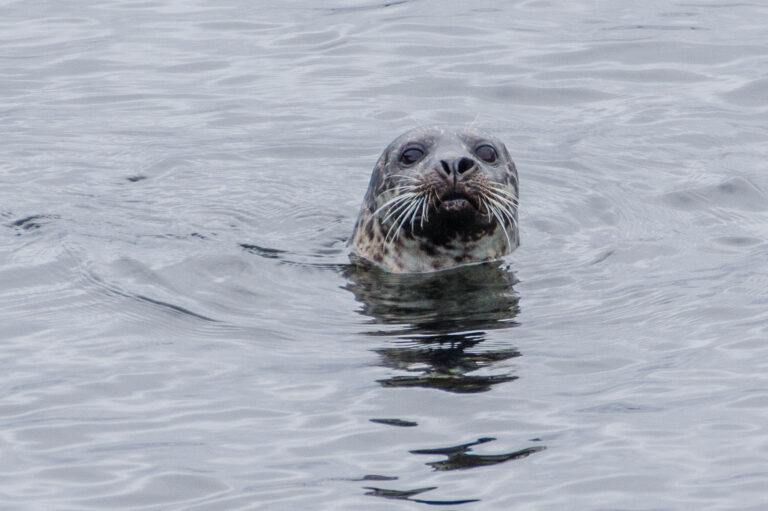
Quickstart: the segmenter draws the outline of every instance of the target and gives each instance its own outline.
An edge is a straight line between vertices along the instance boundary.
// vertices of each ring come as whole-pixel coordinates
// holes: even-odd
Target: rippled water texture
[[[331,510],[447,508],[473,510],[765,510],[768,505],[768,12],[763,2],[681,1],[356,1],[302,2],[203,0],[67,2],[0,1],[0,507],[4,510]],[[349,266],[345,248],[377,154],[397,135],[415,125],[480,125],[504,139],[518,165],[521,184],[521,246],[504,264],[465,268],[429,276],[395,276]]]

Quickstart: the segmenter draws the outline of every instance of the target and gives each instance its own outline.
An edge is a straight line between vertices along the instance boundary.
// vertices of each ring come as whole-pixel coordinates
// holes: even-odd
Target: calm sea
[[[461,510],[768,510],[768,6],[763,2],[620,0],[409,1],[81,0],[5,0],[0,9],[0,510],[410,510],[434,508]],[[521,247],[502,264],[406,278],[349,267],[346,245],[374,163],[383,147],[407,128],[433,123],[487,128],[505,141],[517,164],[521,183]]]

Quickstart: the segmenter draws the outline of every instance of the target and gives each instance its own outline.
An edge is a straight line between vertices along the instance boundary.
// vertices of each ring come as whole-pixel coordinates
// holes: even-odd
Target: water
[[[565,2],[561,1],[465,2],[339,0],[324,2],[108,1],[100,2],[1,2],[0,32],[0,507],[5,510],[426,509],[437,503],[452,509],[755,510],[768,508],[768,291],[768,79],[768,9],[759,2]],[[390,276],[348,267],[345,247],[376,156],[399,132],[428,123],[480,125],[506,141],[520,173],[522,245],[505,263],[416,278]]]

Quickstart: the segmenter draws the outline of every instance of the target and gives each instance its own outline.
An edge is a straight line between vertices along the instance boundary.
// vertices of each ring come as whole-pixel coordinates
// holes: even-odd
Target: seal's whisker
[[[511,199],[517,200],[517,195],[509,191],[510,190],[506,187],[497,183],[484,183],[483,186],[490,189],[505,195]]]
[[[411,203],[412,198],[403,201],[391,210],[388,214],[382,221],[382,223],[386,223],[390,218],[395,217],[397,220],[400,216],[400,215],[406,211]]]
[[[400,213],[390,229],[387,236],[388,237],[392,230],[395,229],[394,233],[387,243],[392,243],[396,239],[397,239],[402,228],[407,222],[408,219],[412,214],[415,209],[419,203],[418,201],[413,201],[409,203],[407,208],[406,208]]]
[[[373,212],[372,216],[375,216],[383,210],[393,208],[397,203],[402,202],[406,202],[412,198],[417,196],[418,194],[410,192],[408,193],[399,195],[388,201],[376,210]]]
[[[416,213],[418,210],[419,205],[420,207],[421,198],[419,198],[413,201],[413,207],[409,209],[410,213],[409,212],[408,218],[410,218],[411,230],[413,230]]]
[[[385,238],[385,243],[390,243],[395,237],[394,233],[395,233],[400,222],[406,218],[407,218],[407,212],[410,208],[412,204],[412,200],[409,200],[400,205],[397,212],[394,216],[393,220],[387,231]],[[390,214],[387,218],[394,215]]]
[[[398,195],[389,200],[373,212],[373,215],[375,215],[389,206],[395,203],[400,201],[405,200],[411,196],[417,195],[411,191],[406,193]]]
[[[520,236],[518,227],[525,223],[519,209],[520,199],[517,171],[508,151],[499,139],[475,128],[481,120],[480,116],[468,119],[470,125],[455,130],[439,126],[424,127],[403,133],[388,146],[376,162],[350,243],[354,256],[396,273],[427,272],[498,259],[517,249]]]
[[[489,189],[488,187],[481,187],[481,193],[486,197],[493,199],[499,203],[504,205],[505,209],[508,209],[511,213],[519,209],[518,205],[516,201],[501,194],[497,193],[497,191]],[[517,226],[516,221],[514,226]]]
[[[399,177],[412,180],[412,181],[416,182],[420,182],[420,178],[418,178],[414,176],[406,174],[392,174],[388,176],[387,177],[388,180],[393,178],[395,177]]]
[[[406,214],[403,221],[400,225],[395,235],[396,239],[399,233],[402,228],[407,222],[408,218],[411,218],[411,224],[413,229],[413,219],[415,218],[415,214],[420,204],[420,200],[415,200],[406,212]]]
[[[486,196],[502,204],[511,210],[517,208],[516,204],[502,196],[492,193],[486,193]]]
[[[415,185],[411,184],[397,184],[396,187],[398,194],[399,195],[403,193],[410,193],[419,192],[420,190],[420,186]]]
[[[517,222],[513,214],[510,210],[510,208],[499,202],[490,196],[486,196],[486,200],[492,203],[497,209],[503,217],[509,219],[511,225],[517,228]]]
[[[388,216],[384,218],[381,222],[382,223],[386,222],[387,219],[398,211],[403,205],[407,204],[407,200],[404,198],[396,204],[387,204],[381,207],[374,212],[369,218],[367,222],[368,223],[372,222],[376,216],[381,210],[385,209],[389,212]]]
[[[397,238],[401,229],[405,226],[405,225],[410,217],[411,221],[411,228],[413,231],[415,219],[421,203],[421,196],[418,200],[414,200],[411,207],[407,211],[403,221],[395,234],[395,238]]]
[[[509,249],[511,250],[512,245],[510,235],[505,221],[505,217],[504,212],[499,210],[496,206],[492,206],[494,213],[498,220],[501,228],[504,233],[507,243]]]
[[[489,209],[488,205],[484,199],[484,195],[480,200],[481,204],[485,206],[486,211],[488,218],[488,222],[490,223],[492,218],[490,209]]]
[[[409,194],[420,194],[420,190],[419,187],[412,185],[403,185],[397,187],[397,197]]]
[[[399,218],[400,214],[404,209],[408,207],[409,201],[404,201],[399,204],[391,209],[389,212],[389,214],[379,221],[381,224],[385,224],[391,217]]]
[[[514,209],[518,207],[511,201],[501,196],[494,194],[489,194],[489,196],[502,203],[509,207],[510,209]]]
[[[411,233],[416,228],[414,224],[416,221],[416,217],[420,209],[423,209],[424,200],[424,196],[422,195],[416,203],[416,209],[411,216]],[[421,223],[422,227],[424,225],[423,218]]]
[[[512,225],[517,226],[516,221],[514,217],[514,207],[511,203],[504,201],[504,199],[493,194],[486,194],[485,199],[494,205],[500,213],[502,213],[504,217],[509,219]]]
[[[485,185],[486,186],[503,192],[510,195],[511,196],[516,196],[515,194],[510,191],[509,187],[501,183],[489,181],[489,182],[484,183]]]
[[[505,196],[515,203],[516,206],[519,206],[519,198],[508,190],[501,186],[497,184],[493,183],[489,183],[484,187],[494,191],[494,192]]]
[[[512,244],[508,232],[505,226],[505,223],[498,212],[496,208],[484,200],[487,209],[492,212],[502,230],[504,232],[508,247],[511,251]]]

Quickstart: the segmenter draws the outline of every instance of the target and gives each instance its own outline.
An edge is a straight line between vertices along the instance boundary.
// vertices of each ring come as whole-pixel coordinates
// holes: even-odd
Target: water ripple
[[[106,0],[97,4],[9,1],[0,6],[0,337],[0,491],[3,509],[340,509],[400,509],[438,505],[459,509],[764,509],[766,427],[768,187],[766,179],[766,7],[753,2],[611,3],[545,3],[529,0],[483,5],[457,2],[333,0],[329,3]],[[508,261],[426,276],[393,276],[349,263],[345,248],[375,160],[388,141],[407,128],[428,123],[483,125],[506,141],[521,174],[521,247]]]

